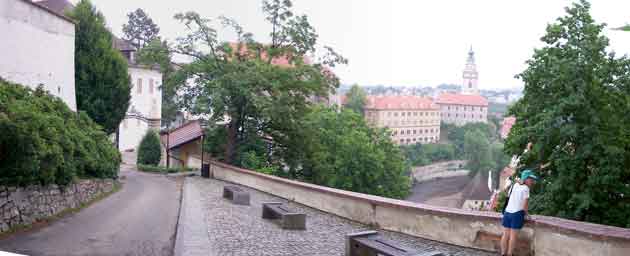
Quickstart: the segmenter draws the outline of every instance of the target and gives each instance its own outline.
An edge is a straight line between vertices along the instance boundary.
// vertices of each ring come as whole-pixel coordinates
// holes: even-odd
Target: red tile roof
[[[507,138],[512,127],[515,123],[516,122],[516,118],[514,117],[508,117],[504,118],[502,123],[501,130],[500,134],[503,139]]]
[[[249,50],[246,44],[241,44],[239,49],[239,44],[237,43],[231,42],[233,43],[229,43],[230,46],[234,52],[238,52],[239,54],[244,56],[250,54],[255,56],[251,56],[254,57],[256,56],[254,54],[256,53],[249,53],[250,49]],[[290,63],[290,59],[286,56],[280,56],[273,59],[272,58],[271,64],[283,67],[289,67],[294,66]],[[311,62],[309,58],[305,56],[304,57],[303,59],[305,64],[311,64]],[[261,58],[264,59],[268,59],[266,51],[261,53]],[[330,70],[326,69],[323,71],[331,72]]]
[[[488,100],[482,96],[478,95],[455,94],[451,93],[444,93],[437,97],[437,104],[449,104],[458,105],[481,106],[488,106]]]
[[[168,136],[166,134],[162,134],[161,138],[162,143],[165,147],[167,144],[170,150],[171,149],[175,148],[182,145],[195,140],[199,138],[204,134],[199,121],[195,120],[196,121],[191,121],[171,131]],[[168,137],[168,144],[167,143],[167,137]]]
[[[387,110],[408,110],[412,109],[425,110],[438,110],[439,108],[431,99],[423,97],[417,96],[368,96],[367,99],[366,109]]]

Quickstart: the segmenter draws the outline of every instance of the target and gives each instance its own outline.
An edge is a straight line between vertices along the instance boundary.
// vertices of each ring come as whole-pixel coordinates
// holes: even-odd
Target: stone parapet
[[[42,220],[56,215],[67,209],[75,208],[79,207],[83,204],[91,201],[103,193],[111,192],[114,188],[114,180],[110,179],[92,179],[88,180],[81,180],[66,186],[51,185],[45,186],[12,187],[0,186],[0,232],[5,232],[18,225],[29,225],[39,220]]]
[[[299,203],[332,214],[382,229],[394,231],[455,245],[492,251],[498,251],[499,240],[502,231],[500,214],[493,212],[482,212],[420,204],[330,188],[271,176],[217,162],[211,162],[210,173],[212,178],[242,185]],[[520,236],[522,242],[517,245],[525,255],[549,256],[568,255],[577,256],[596,255],[625,256],[630,250],[630,229],[607,226],[543,216],[533,216],[527,222]]]

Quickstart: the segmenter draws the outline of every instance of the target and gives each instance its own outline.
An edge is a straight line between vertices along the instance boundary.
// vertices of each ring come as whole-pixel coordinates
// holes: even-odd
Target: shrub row
[[[178,168],[168,168],[160,166],[148,165],[138,164],[137,166],[140,171],[156,173],[176,173],[182,171],[194,171],[194,169],[192,168],[186,168],[182,167]]]
[[[51,184],[65,185],[71,182],[76,178],[116,178],[118,174],[120,161],[120,155],[100,126],[95,123],[83,112],[77,113],[70,110],[66,104],[58,98],[47,93],[41,86],[35,90],[0,79],[0,185],[21,186],[36,184],[42,185]]]

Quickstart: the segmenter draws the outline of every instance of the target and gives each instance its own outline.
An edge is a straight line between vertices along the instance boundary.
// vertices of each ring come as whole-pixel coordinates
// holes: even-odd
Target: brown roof
[[[187,143],[195,140],[199,138],[204,134],[199,121],[195,120],[196,121],[191,121],[185,124],[170,131],[168,137],[167,134],[162,134],[161,137],[162,144],[166,146],[167,144],[170,150],[171,149],[175,148]],[[168,145],[167,143],[167,137],[168,139]]]
[[[46,0],[37,2],[33,2],[30,0],[21,0],[21,1],[32,5],[37,7],[71,23],[76,24],[74,20],[70,18],[65,15],[65,8],[69,5],[71,10],[73,8],[71,4],[65,0]]]
[[[112,39],[113,47],[119,50],[120,51],[136,51],[136,49],[132,44],[125,40],[121,39],[116,36],[115,37],[112,33]]]
[[[444,93],[437,97],[437,104],[446,104],[461,105],[484,106],[488,106],[488,100],[482,96],[478,95],[455,94],[451,93]]]
[[[366,109],[385,110],[438,110],[439,108],[431,99],[423,97],[417,96],[367,96],[367,102],[365,107]]]

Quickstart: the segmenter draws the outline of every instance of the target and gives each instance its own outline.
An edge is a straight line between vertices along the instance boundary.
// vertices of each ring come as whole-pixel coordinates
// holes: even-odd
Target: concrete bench
[[[236,186],[224,186],[223,195],[224,198],[231,200],[234,204],[241,205],[250,205],[250,197],[249,193],[240,188]]]
[[[408,249],[392,241],[382,238],[377,231],[368,231],[364,232],[354,233],[346,236],[346,247],[345,256],[446,256],[442,253],[438,252],[419,252],[415,250]]]
[[[289,209],[280,202],[270,202],[262,204],[262,219],[280,219],[280,224],[283,229],[295,229],[302,230],[306,229],[306,215],[303,213],[297,213]]]

